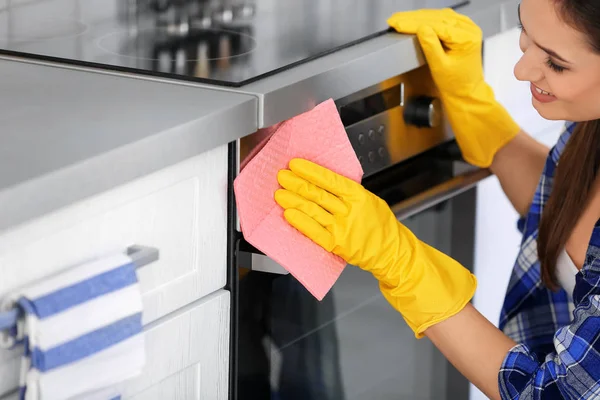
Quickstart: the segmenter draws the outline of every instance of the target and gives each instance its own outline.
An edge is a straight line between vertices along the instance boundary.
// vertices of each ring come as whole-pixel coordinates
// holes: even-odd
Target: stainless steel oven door
[[[427,339],[417,340],[400,315],[387,302],[380,293],[377,282],[370,274],[352,266],[347,267],[329,294],[319,303],[292,276],[258,271],[240,264],[237,364],[237,395],[240,400],[255,399],[305,400],[384,399],[455,400],[468,399],[468,384]],[[457,259],[469,268],[472,264],[474,243],[475,184],[490,174],[486,171],[469,169],[452,157],[456,149],[442,146],[390,169],[368,177],[364,182],[364,186],[386,200],[401,221],[422,240]]]

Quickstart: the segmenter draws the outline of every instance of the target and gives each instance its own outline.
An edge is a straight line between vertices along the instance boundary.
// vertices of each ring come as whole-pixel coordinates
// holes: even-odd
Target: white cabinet
[[[202,399],[213,400],[226,400],[228,396],[230,312],[230,293],[222,290],[171,314],[165,321],[146,328],[146,347],[147,361],[143,375],[129,382],[122,395],[122,399],[151,400],[173,399],[198,400]]]
[[[176,399],[185,400],[225,400],[228,396],[230,309],[230,295],[228,291],[220,290],[179,310],[171,315],[145,327],[145,340],[147,360],[142,375],[127,383],[122,394],[122,399],[151,400]],[[17,388],[19,365],[17,358],[7,364],[0,358],[1,365],[0,376],[1,393],[7,393]],[[8,395],[6,400],[16,399],[17,395]]]
[[[160,259],[137,270],[144,304],[143,320],[147,330],[148,365],[143,377],[131,383],[127,392],[131,396],[182,370],[197,365],[198,379],[202,378],[200,393],[211,399],[219,399],[227,389],[229,330],[229,293],[221,290],[215,298],[212,294],[225,287],[227,266],[227,146],[222,146],[167,168],[0,234],[0,297],[19,287],[95,256],[116,250],[122,251],[134,244],[155,247],[160,251]],[[18,381],[19,355],[18,351],[0,351],[0,397],[15,389]]]
[[[211,397],[205,395],[202,391],[202,385],[203,379],[200,364],[196,364],[169,377],[163,381],[131,397],[132,400],[160,400],[164,399],[175,400],[227,399],[227,392],[225,391]]]
[[[160,252],[160,260],[139,270],[138,274],[143,294],[145,324],[223,287],[226,283],[227,201],[227,146],[223,146],[66,208],[0,235],[0,296],[31,281],[43,278],[56,271],[109,251],[123,249],[134,244],[156,247]]]

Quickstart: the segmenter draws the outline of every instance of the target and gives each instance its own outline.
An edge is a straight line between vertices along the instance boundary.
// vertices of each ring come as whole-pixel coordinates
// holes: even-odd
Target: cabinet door
[[[197,399],[226,400],[228,395],[230,320],[230,295],[228,291],[221,290],[175,313],[164,322],[159,321],[146,328],[146,342],[147,362],[143,375],[129,382],[122,395],[123,399],[133,398],[154,399]],[[182,397],[176,397],[175,393],[181,393]],[[193,397],[185,397],[191,393]]]
[[[134,244],[155,247],[160,251],[160,260],[138,270],[144,304],[144,323],[150,322],[223,287],[226,283],[227,201],[227,146],[222,146],[158,172],[66,208],[0,235],[0,296],[32,281],[44,278],[59,270],[110,251],[123,250]]]
[[[161,400],[165,399],[174,400],[226,400],[228,396],[227,388],[223,386],[222,390],[215,391],[217,385],[210,386],[211,382],[207,382],[207,378],[203,372],[201,364],[196,364],[188,368],[133,396],[128,398],[132,400]]]
[[[225,400],[228,396],[230,309],[230,295],[228,291],[221,290],[183,308],[165,318],[148,325],[145,329],[146,363],[142,375],[126,383],[122,392],[121,399],[192,400],[200,399],[215,400]],[[0,381],[8,394],[1,400],[10,400],[19,398],[14,392],[18,386],[19,362],[15,361],[10,363],[14,374],[0,373]]]
[[[227,146],[210,151],[163,170],[69,207],[0,235],[0,297],[21,286],[50,275],[57,271],[109,251],[123,250],[134,244],[156,247],[160,252],[160,259],[138,270],[144,305],[143,320],[147,324],[224,287],[226,283]],[[11,390],[18,377],[19,351],[0,351],[0,396]]]

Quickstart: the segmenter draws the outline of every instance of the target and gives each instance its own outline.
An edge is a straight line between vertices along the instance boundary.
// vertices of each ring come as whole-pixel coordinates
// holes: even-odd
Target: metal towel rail
[[[159,253],[158,249],[151,247],[136,245],[134,245],[127,248],[125,254],[129,256],[136,269],[143,267],[156,261],[159,259]],[[15,309],[9,311],[0,313],[0,331],[12,328],[12,327],[16,326],[19,315],[19,310]]]

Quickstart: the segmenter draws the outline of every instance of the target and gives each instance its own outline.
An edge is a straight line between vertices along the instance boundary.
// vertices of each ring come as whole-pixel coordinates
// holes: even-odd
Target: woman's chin
[[[558,110],[554,110],[546,104],[535,102],[533,102],[533,106],[541,117],[547,120],[556,121],[571,120]]]

